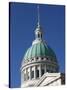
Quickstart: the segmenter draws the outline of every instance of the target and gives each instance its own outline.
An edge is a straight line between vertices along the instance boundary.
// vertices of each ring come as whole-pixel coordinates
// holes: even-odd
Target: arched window
[[[38,32],[38,38],[40,38],[40,34]]]

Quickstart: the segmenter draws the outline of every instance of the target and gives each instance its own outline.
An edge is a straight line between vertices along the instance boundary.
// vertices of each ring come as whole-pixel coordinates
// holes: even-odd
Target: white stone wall
[[[61,74],[59,73],[49,73],[45,74],[45,76],[46,78],[41,82],[40,86],[56,86],[61,85]]]
[[[49,86],[56,86],[61,85],[61,79],[56,80],[58,81],[54,81],[54,82],[49,84]]]
[[[37,83],[39,79],[35,80],[34,78],[33,80],[29,80],[26,82],[25,80],[25,82],[21,84],[21,88],[24,87],[34,87],[35,83]]]
[[[61,74],[59,73],[45,73],[41,78],[37,79],[30,80],[26,81],[23,83],[22,83],[21,87],[35,87],[36,85],[36,87],[40,86],[38,87],[43,86],[56,86],[61,85]],[[34,68],[33,67],[33,69],[34,69]]]

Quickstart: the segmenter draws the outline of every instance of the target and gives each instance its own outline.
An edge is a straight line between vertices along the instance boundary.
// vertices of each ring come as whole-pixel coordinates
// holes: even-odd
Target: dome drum
[[[48,57],[44,56],[43,57],[41,56],[39,57],[34,57],[26,60],[22,60],[25,61],[21,63],[26,64],[34,62],[45,61],[52,62],[53,63],[57,63],[53,58],[46,56]]]
[[[58,64],[55,62],[50,61],[46,59],[45,61],[43,60],[36,61],[30,62],[27,63],[22,65],[21,70],[22,71],[26,68],[31,67],[29,66],[41,65],[39,64],[45,65],[43,64],[50,66],[54,67],[52,66],[56,67],[54,68],[58,67]]]
[[[23,59],[25,61],[27,61],[31,59],[33,60],[34,56],[36,58],[39,57],[43,57],[41,58],[45,57],[50,58],[56,61],[56,56],[52,49],[45,43],[41,42],[38,42],[38,43],[31,46],[27,51]]]

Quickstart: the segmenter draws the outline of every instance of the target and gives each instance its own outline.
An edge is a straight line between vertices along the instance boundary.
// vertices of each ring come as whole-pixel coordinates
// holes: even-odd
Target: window
[[[42,76],[44,73],[44,69],[42,69]]]
[[[41,59],[43,60],[45,58],[42,57]]]
[[[32,71],[31,74],[31,78],[34,78],[34,71]]]
[[[39,77],[39,70],[36,70],[36,77]]]
[[[48,61],[48,56],[47,59]]]
[[[40,60],[39,59],[39,57],[36,57],[36,61]]]
[[[49,68],[48,70],[47,68],[47,72],[50,72]]]
[[[42,32],[41,34],[41,39],[42,37]]]
[[[32,57],[32,62],[34,60]]]
[[[40,35],[38,32],[38,37],[39,39]]]
[[[38,56],[36,59],[38,60]]]

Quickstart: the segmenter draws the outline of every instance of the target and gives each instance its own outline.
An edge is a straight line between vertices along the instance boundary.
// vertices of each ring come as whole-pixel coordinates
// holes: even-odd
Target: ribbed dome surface
[[[40,57],[38,56],[42,57],[45,56],[49,56],[53,58],[56,58],[55,53],[53,51],[49,46],[42,42],[35,44],[30,47],[27,51],[24,57],[24,60],[30,59],[34,57]]]

